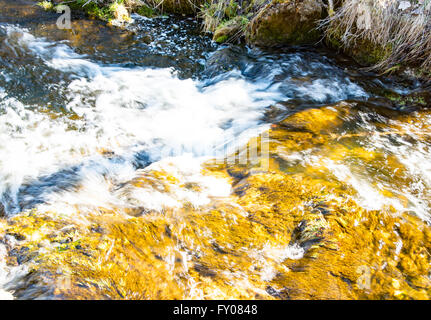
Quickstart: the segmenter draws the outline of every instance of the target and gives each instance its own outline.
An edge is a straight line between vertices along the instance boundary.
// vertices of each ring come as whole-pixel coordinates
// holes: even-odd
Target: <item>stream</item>
[[[271,150],[271,156],[278,160],[278,169],[289,175],[318,176],[320,180],[345,185],[360,208],[367,211],[390,209],[398,215],[418,218],[426,229],[431,221],[431,131],[431,115],[426,108],[415,103],[397,103],[388,97],[408,96],[428,91],[419,82],[362,70],[348,58],[326,49],[305,47],[264,50],[238,45],[217,45],[203,32],[197,19],[166,16],[147,18],[133,15],[134,22],[125,28],[115,28],[77,14],[72,16],[72,30],[58,30],[55,24],[58,14],[37,8],[32,1],[10,1],[0,0],[0,197],[4,219],[12,219],[23,212],[60,213],[66,220],[77,221],[94,212],[121,212],[136,217],[157,214],[187,205],[197,209],[232,196],[232,186],[229,182],[201,172],[202,164],[213,158],[226,156],[269,129],[276,130],[294,116],[312,109],[338,113],[337,128],[329,133],[338,135],[338,140],[323,140],[308,148]],[[19,290],[13,288],[23,270],[12,271],[0,264],[0,285],[5,293],[20,298],[51,297],[51,294],[30,291],[24,281]],[[152,176],[154,186],[130,188],[130,181],[150,170],[168,172],[178,180],[169,189],[159,186],[169,178]],[[294,251],[292,246],[282,259],[300,259],[306,250]],[[193,183],[200,184],[198,191],[183,187]],[[289,122],[285,128],[302,131]],[[320,134],[311,127],[314,139]],[[207,297],[191,294],[187,297]],[[335,157],[342,150],[349,150]],[[0,255],[6,256],[6,248]]]

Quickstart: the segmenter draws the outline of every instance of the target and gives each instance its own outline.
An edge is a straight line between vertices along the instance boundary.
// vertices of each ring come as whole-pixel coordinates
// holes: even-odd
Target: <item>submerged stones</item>
[[[20,239],[8,249],[8,255],[16,257],[16,263],[29,266],[30,273],[12,289],[17,297],[38,297],[130,299],[175,299],[188,298],[211,299],[368,299],[428,299],[431,295],[430,267],[431,259],[431,229],[423,220],[389,206],[376,210],[365,209],[358,203],[356,190],[346,181],[336,178],[324,161],[312,161],[304,155],[305,162],[299,163],[284,160],[298,152],[308,152],[317,159],[324,156],[336,162],[345,159],[360,161],[362,168],[368,168],[380,158],[378,150],[365,150],[359,141],[364,138],[348,121],[357,121],[358,107],[353,104],[342,103],[334,106],[304,110],[288,117],[270,130],[270,160],[266,170],[257,165],[215,164],[211,162],[204,164],[202,175],[222,179],[231,184],[232,192],[229,196],[212,198],[209,203],[168,207],[132,216],[121,208],[114,210],[101,209],[90,213],[67,216],[51,212],[31,212],[12,217],[0,230],[2,239],[11,235]],[[167,171],[150,170],[129,182],[126,188],[127,194],[142,189],[169,192],[177,187],[184,192],[191,190],[196,193],[203,191],[194,180],[187,181]],[[385,160],[378,166],[396,169],[397,164]],[[407,117],[403,123],[411,123],[412,119]]]

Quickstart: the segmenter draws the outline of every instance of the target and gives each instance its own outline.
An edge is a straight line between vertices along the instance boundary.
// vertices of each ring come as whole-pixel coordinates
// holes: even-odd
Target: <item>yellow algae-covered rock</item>
[[[342,125],[350,113],[350,109],[351,105],[347,103],[341,103],[334,107],[314,108],[299,112],[294,114],[281,122],[280,125],[292,130],[300,130],[317,134],[324,133],[328,134],[333,130]]]
[[[427,227],[418,220],[404,221],[389,214],[364,211],[351,200],[347,201],[338,195],[315,192],[322,185],[311,186],[311,181],[302,181],[289,175],[268,173],[246,179],[249,186],[237,200],[241,207],[224,203],[212,204],[213,208],[198,211],[188,210],[165,215],[155,214],[132,218],[111,214],[86,218],[91,224],[82,225],[37,214],[15,217],[5,232],[21,239],[15,249],[21,264],[35,261],[28,279],[45,287],[44,294],[66,298],[123,298],[127,299],[208,298],[374,298],[425,297],[430,288],[426,276],[429,264],[429,256],[420,254],[429,250]],[[409,285],[411,280],[425,288],[419,292]],[[24,286],[17,289],[18,297],[27,295]],[[410,241],[414,246],[403,245],[401,251],[396,247]]]
[[[269,131],[269,166],[263,167],[261,162],[243,164],[207,162],[200,172],[179,170],[169,161],[142,171],[117,191],[138,202],[136,206],[90,213],[64,216],[59,213],[33,211],[10,218],[0,228],[3,239],[14,237],[15,243],[9,242],[8,255],[15,258],[15,264],[28,266],[30,271],[13,289],[16,297],[38,297],[96,299],[380,299],[429,299],[431,295],[430,271],[431,229],[423,220],[393,205],[385,205],[373,210],[361,205],[357,180],[364,177],[371,179],[369,185],[376,188],[385,176],[404,169],[403,163],[393,154],[388,156],[382,149],[367,149],[360,143],[368,139],[359,126],[345,125],[360,111],[353,105],[343,104],[325,108],[305,110],[289,117]],[[148,202],[139,202],[143,196],[163,194],[180,204],[148,210]],[[215,195],[207,190],[214,181],[218,179],[229,185],[231,193]],[[398,198],[396,190],[382,188],[381,198]],[[407,178],[391,177],[401,186],[411,183]],[[389,123],[385,129],[402,134],[398,127]],[[302,152],[299,162],[292,161],[292,154]],[[336,166],[343,166],[345,175],[337,175]],[[355,165],[361,168],[360,175],[355,176]],[[207,200],[192,203],[201,195]]]

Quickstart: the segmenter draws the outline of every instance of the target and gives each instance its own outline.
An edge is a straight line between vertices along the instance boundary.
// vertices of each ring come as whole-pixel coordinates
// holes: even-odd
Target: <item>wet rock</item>
[[[9,253],[10,257],[16,257],[14,258],[9,258],[12,263],[16,260],[17,264],[21,265],[22,264],[26,263],[34,259],[38,255],[37,251],[32,251],[29,247],[23,246],[21,247],[12,249]]]
[[[218,274],[206,266],[198,263],[197,262],[194,266],[194,269],[200,274],[205,277],[208,277],[213,278]]]
[[[213,165],[207,168],[207,175],[226,177],[238,193],[200,207],[166,209],[143,216],[133,217],[105,210],[84,216],[87,223],[80,227],[77,221],[67,221],[82,214],[67,216],[53,214],[45,218],[42,212],[10,218],[9,233],[25,234],[26,238],[12,253],[18,263],[37,262],[25,285],[18,292],[17,297],[42,297],[45,275],[57,275],[58,268],[71,275],[70,288],[64,288],[61,283],[51,282],[49,288],[64,298],[95,299],[99,298],[124,299],[245,298],[286,299],[429,299],[431,284],[429,280],[431,241],[431,229],[425,222],[416,217],[388,208],[377,210],[365,210],[354,199],[354,190],[341,181],[332,178],[324,162],[315,161],[311,164],[304,163],[299,170],[286,172],[292,168],[275,167],[257,173],[249,168],[233,164]],[[361,163],[361,172],[373,165],[381,169],[395,165],[387,155],[380,164],[377,150],[365,150],[360,143],[364,137],[357,127],[350,125],[359,121],[353,105],[341,104],[331,107],[305,110],[289,116],[281,125],[271,128],[271,155],[308,149],[335,162],[348,158]],[[195,189],[196,185],[162,172],[153,172],[138,177],[129,183],[142,188],[156,181],[171,181],[170,188],[178,184],[185,190]],[[65,236],[73,233],[73,243],[60,247],[52,245],[35,252],[36,245],[61,229]],[[403,115],[403,125],[415,121],[424,125],[425,121],[418,116]],[[309,250],[303,255],[292,255],[292,245],[298,245]],[[358,284],[364,275],[370,278],[370,290],[366,290]],[[385,128],[400,129],[385,124]],[[303,137],[309,137],[305,145]],[[190,282],[195,290],[190,290]]]
[[[305,219],[300,222],[298,226],[294,229],[291,242],[292,244],[297,243],[306,250],[320,243],[324,238],[324,234],[329,225],[322,215],[310,215],[313,216],[306,220]]]
[[[269,286],[266,288],[266,292],[270,295],[276,298],[284,300],[288,300],[290,299],[289,290],[288,288],[283,288],[282,290],[278,290],[272,287],[273,286]]]
[[[247,168],[241,167],[233,167],[235,168],[231,168],[227,169],[228,174],[235,179],[236,182],[238,182],[250,175],[249,169],[248,171]]]
[[[390,54],[392,49],[390,45],[384,47],[367,39],[363,38],[359,38],[355,41],[354,45],[347,46],[342,42],[341,38],[341,34],[335,31],[327,31],[328,36],[325,39],[326,44],[330,47],[340,51],[349,56],[359,64],[363,66],[372,66],[381,62],[385,60]],[[334,25],[332,28],[337,29]]]
[[[6,259],[6,265],[10,267],[15,267],[19,265],[18,260],[16,256],[7,256]]]
[[[317,21],[321,18],[323,5],[322,1],[318,0],[286,0],[284,1],[273,1],[261,10],[251,21],[246,32],[246,38],[249,43],[259,46],[263,46],[296,45],[311,44],[319,40],[320,32],[316,29]]]
[[[204,72],[205,76],[209,78],[215,77],[233,69],[237,68],[241,68],[244,62],[240,59],[238,59],[238,56],[243,53],[241,48],[238,46],[230,46],[216,51],[207,59]]]

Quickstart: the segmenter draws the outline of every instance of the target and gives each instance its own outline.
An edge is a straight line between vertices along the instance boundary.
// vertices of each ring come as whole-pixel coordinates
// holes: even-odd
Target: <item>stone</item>
[[[322,17],[323,9],[323,4],[321,0],[292,0],[278,1],[276,0],[265,6],[251,21],[246,32],[246,38],[248,43],[260,46],[269,47],[283,45],[298,45],[311,44],[317,42],[320,37],[320,33],[317,29],[318,21]]]

